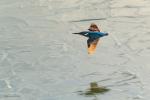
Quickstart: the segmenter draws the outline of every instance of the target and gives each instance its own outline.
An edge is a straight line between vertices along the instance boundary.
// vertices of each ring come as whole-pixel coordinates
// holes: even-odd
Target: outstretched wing
[[[97,44],[98,44],[99,40],[99,38],[97,39],[90,39],[90,37],[87,41],[88,50],[88,54],[93,54],[95,52]]]
[[[88,30],[91,31],[95,31],[100,32],[100,30],[96,24],[92,23],[89,28]]]

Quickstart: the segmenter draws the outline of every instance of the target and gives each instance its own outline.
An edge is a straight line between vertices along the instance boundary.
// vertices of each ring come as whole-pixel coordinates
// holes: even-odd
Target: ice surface
[[[150,96],[150,61],[149,63],[150,55],[150,5],[150,0],[1,0],[0,3],[0,100],[74,100],[119,100],[149,100]],[[84,37],[73,35],[71,33],[82,31],[87,29],[92,22],[96,23],[100,27],[102,31],[110,33],[108,37],[102,38],[94,55],[87,55],[86,38]],[[102,95],[98,95],[97,97],[86,97],[78,95],[76,92],[87,88],[91,82],[98,82],[100,85],[108,87],[110,91]]]

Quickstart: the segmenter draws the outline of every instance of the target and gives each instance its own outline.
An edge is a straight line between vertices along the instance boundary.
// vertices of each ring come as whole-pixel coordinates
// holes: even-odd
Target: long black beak
[[[79,33],[71,33],[74,34],[81,34]]]

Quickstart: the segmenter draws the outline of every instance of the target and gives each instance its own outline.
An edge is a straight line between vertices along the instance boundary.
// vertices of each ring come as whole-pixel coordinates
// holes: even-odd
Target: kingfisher
[[[84,36],[88,38],[87,43],[88,50],[88,54],[93,54],[95,52],[96,48],[97,45],[101,37],[107,36],[109,34],[105,32],[100,32],[100,30],[95,23],[92,23],[89,28],[88,31],[81,31],[83,32],[73,33],[74,34],[78,34]]]

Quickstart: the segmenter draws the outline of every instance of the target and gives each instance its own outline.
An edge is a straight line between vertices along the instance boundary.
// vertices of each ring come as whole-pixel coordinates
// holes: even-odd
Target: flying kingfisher
[[[89,28],[88,31],[84,31],[76,33],[72,33],[74,34],[78,34],[83,36],[88,37],[87,43],[88,49],[88,54],[93,54],[95,51],[97,45],[101,37],[109,35],[107,34],[109,33],[102,32],[101,33],[99,28],[98,28],[96,24],[92,23]]]

